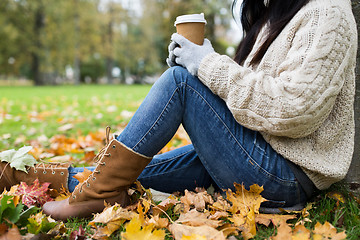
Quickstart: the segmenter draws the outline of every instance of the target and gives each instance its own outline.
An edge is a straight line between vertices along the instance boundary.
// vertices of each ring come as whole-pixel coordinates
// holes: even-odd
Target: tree
[[[358,195],[360,195],[360,147],[359,149],[360,141],[360,70],[360,52],[358,47],[357,59],[356,72],[356,89],[355,104],[354,108],[355,112],[355,149],[351,166],[347,176],[347,181],[350,185],[350,189],[354,191]],[[357,22],[358,32],[360,32],[360,1],[352,1],[353,12]]]

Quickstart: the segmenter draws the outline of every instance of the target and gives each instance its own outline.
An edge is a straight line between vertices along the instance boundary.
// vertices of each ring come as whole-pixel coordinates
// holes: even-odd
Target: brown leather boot
[[[142,171],[151,160],[151,158],[141,155],[133,151],[114,138],[100,151],[96,168],[86,181],[78,185],[74,191],[68,199],[60,201],[47,202],[43,207],[43,211],[55,219],[64,221],[70,217],[89,217],[94,213],[100,212],[105,208],[104,201],[111,204],[118,203],[123,206],[129,205],[129,198],[127,191],[130,185],[133,184]],[[109,132],[107,128],[107,136]]]
[[[28,173],[14,169],[15,168],[10,167],[10,164],[6,162],[0,162],[0,194],[5,188],[8,190],[14,185],[24,182],[28,185],[32,185],[35,179],[39,179],[40,183],[47,182],[51,183],[49,187],[60,191],[61,187],[68,189],[68,169],[71,164],[65,163],[41,163],[37,164],[33,167],[28,167],[27,169]]]

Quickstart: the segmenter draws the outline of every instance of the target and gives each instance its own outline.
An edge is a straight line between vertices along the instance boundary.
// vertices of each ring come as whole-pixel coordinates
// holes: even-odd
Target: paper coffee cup
[[[206,21],[203,13],[199,14],[195,14],[183,15],[177,17],[174,26],[176,26],[177,32],[178,33],[186,38],[192,42],[199,45],[202,45],[204,40],[205,27]]]

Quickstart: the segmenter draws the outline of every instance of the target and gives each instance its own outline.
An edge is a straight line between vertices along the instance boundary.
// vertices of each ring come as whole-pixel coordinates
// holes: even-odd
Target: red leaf
[[[40,185],[40,183],[38,179],[36,179],[33,184],[34,185],[28,186],[25,182],[21,182],[15,194],[23,196],[22,197],[22,203],[27,206],[29,207],[33,205],[38,205],[42,206],[45,203],[53,200],[47,193],[50,183],[46,182]]]

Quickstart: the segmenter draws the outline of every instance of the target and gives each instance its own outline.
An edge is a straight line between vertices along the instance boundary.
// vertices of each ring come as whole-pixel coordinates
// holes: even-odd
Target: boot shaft
[[[49,182],[51,183],[49,187],[55,189],[59,191],[62,187],[68,190],[68,178],[69,174],[68,169],[70,165],[69,163],[41,163],[37,164],[33,167],[27,167],[28,173],[14,169],[15,168],[10,167],[10,164],[6,162],[0,162],[0,190],[3,191],[5,187],[8,190],[14,185],[24,182],[28,185],[32,185],[35,179],[39,179],[40,183]]]
[[[151,158],[144,156],[133,151],[114,138],[104,149],[102,154],[95,169],[85,182],[77,186],[69,200],[69,203],[86,201],[89,199],[103,199],[112,197],[127,189],[132,184],[133,184],[142,171],[151,160]]]

